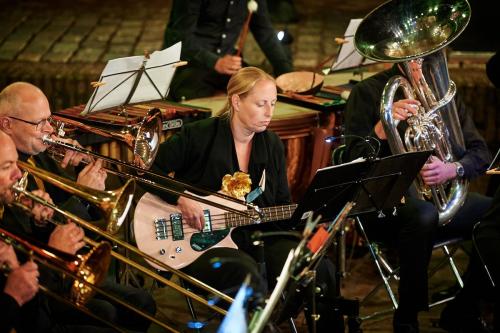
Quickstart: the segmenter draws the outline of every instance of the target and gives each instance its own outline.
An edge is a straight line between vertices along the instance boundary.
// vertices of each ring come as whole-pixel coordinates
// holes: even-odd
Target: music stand
[[[348,215],[352,216],[375,211],[379,212],[379,216],[383,216],[383,209],[393,209],[399,204],[401,199],[430,155],[432,151],[419,151],[390,156],[375,160],[361,160],[325,168],[318,170],[304,196],[292,216],[292,222],[299,225],[306,217],[322,215],[322,222],[333,221],[337,213],[351,200],[356,204],[350,211]],[[348,322],[350,330],[359,327],[359,301],[345,299],[340,296],[341,274],[336,274],[337,298],[330,304],[349,318]],[[314,287],[309,286],[306,290],[313,291]],[[309,299],[314,300],[314,295],[309,295]],[[297,287],[293,284],[292,289]],[[320,258],[316,258],[318,263]]]
[[[165,99],[168,94],[170,84],[176,68],[187,63],[180,61],[181,47],[181,42],[163,50],[154,52],[150,55],[119,58],[108,61],[100,77],[99,81],[94,83],[95,88],[89,100],[81,114],[82,116],[107,109],[112,107],[121,106],[124,108],[127,104],[161,99]]]
[[[340,71],[348,69],[358,69],[364,66],[376,63],[375,61],[366,58],[357,51],[354,44],[354,37],[357,29],[363,19],[358,18],[356,19],[351,19],[348,25],[344,34],[343,41],[340,45],[337,60],[334,62],[329,70],[329,74],[331,72]]]
[[[324,220],[328,221],[333,219],[336,213],[344,206],[347,201],[353,201],[357,205],[350,211],[351,216],[374,211],[382,212],[382,210],[397,206],[404,194],[431,153],[430,151],[420,151],[388,156],[380,159],[357,161],[319,169],[316,173],[310,185],[291,218],[293,223],[298,223],[312,214],[316,216],[321,214]]]

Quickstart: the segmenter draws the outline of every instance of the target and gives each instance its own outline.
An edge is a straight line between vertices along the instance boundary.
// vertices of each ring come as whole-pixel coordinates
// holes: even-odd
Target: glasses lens
[[[49,118],[42,120],[37,124],[37,131],[41,131],[47,124],[52,125],[52,117],[49,117]]]

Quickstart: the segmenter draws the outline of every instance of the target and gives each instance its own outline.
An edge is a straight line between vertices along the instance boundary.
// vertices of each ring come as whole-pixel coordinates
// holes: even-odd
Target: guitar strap
[[[260,179],[259,184],[256,188],[247,195],[246,200],[247,203],[251,203],[262,194],[265,190],[265,186],[266,176],[265,169],[264,169]]]

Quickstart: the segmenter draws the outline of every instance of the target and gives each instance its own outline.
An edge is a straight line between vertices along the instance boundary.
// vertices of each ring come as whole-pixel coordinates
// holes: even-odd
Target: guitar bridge
[[[168,239],[168,232],[167,223],[168,223],[167,219],[163,218],[156,218],[154,221],[155,233],[157,241],[158,240],[164,240]]]

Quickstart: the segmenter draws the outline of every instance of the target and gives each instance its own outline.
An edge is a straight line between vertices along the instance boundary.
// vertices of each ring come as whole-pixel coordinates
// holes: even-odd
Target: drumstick
[[[254,0],[250,0],[247,5],[248,9],[248,15],[241,32],[239,41],[238,43],[236,56],[240,57],[244,46],[244,44],[248,34],[249,26],[250,22],[253,12],[257,11],[258,7],[258,3]]]

